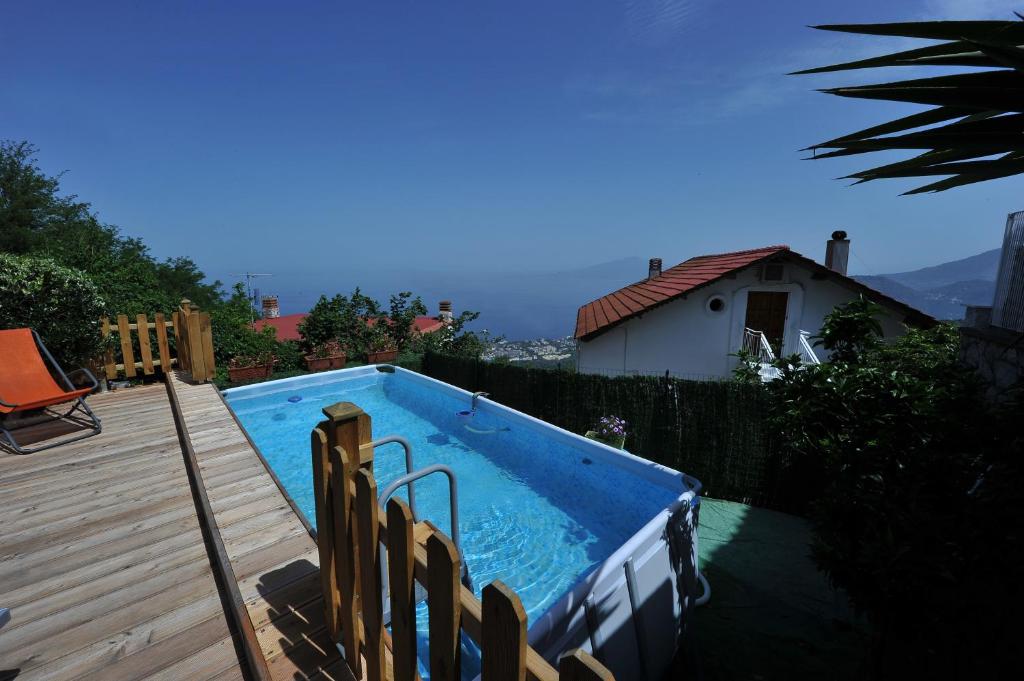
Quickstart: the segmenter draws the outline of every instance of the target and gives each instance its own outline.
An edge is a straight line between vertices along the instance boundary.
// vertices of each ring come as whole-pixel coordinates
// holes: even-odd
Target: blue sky
[[[864,75],[785,77],[787,71],[903,47],[899,41],[833,35],[805,28],[807,24],[934,18],[1009,18],[1019,2],[984,0],[726,2],[722,0],[517,1],[513,2],[252,2],[8,3],[0,21],[0,53],[4,74],[0,97],[0,137],[33,141],[45,170],[69,170],[63,186],[93,203],[102,218],[145,240],[158,256],[189,255],[216,278],[244,270],[273,272],[280,290],[308,287],[307,278],[344,291],[370,271],[502,272],[577,268],[625,256],[662,256],[668,265],[689,256],[782,242],[819,259],[829,232],[844,227],[853,239],[852,271],[868,273],[904,270],[945,261],[999,246],[1006,213],[1023,208],[1018,177],[935,195],[899,197],[914,181],[894,181],[851,188],[833,178],[872,164],[870,160],[800,161],[799,148],[912,110],[898,105],[844,100],[813,92],[813,88],[861,81]]]

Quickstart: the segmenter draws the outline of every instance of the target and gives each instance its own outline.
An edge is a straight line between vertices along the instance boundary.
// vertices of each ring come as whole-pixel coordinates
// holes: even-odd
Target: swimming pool
[[[362,367],[272,382],[225,391],[226,400],[306,518],[315,523],[308,433],[322,418],[321,408],[342,400],[355,403],[371,416],[374,438],[399,434],[412,444],[414,469],[438,463],[452,467],[458,482],[461,548],[476,591],[498,578],[518,592],[530,621],[530,643],[548,657],[579,645],[595,653],[621,679],[635,678],[639,666],[653,678],[675,651],[675,636],[693,599],[693,558],[696,554],[696,482],[679,473],[556,428],[482,398],[469,416],[469,393],[403,369],[383,373],[375,367]],[[415,482],[417,520],[427,519],[446,531],[450,526],[447,480],[437,475]],[[375,448],[374,473],[380,491],[406,471],[402,447],[392,444]]]

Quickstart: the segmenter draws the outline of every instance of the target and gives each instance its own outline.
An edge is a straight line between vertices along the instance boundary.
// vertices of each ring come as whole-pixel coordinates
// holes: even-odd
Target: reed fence
[[[133,321],[126,314],[118,314],[113,322],[107,317],[101,318],[101,331],[104,338],[117,334],[117,343],[108,348],[102,360],[104,374],[109,381],[123,376],[129,378],[165,373],[173,367],[188,371],[195,382],[204,382],[214,377],[215,369],[210,316],[185,298],[168,320],[164,313],[154,313],[152,322],[146,314],[137,314]]]
[[[326,418],[312,430],[311,441],[318,548],[327,627],[333,641],[344,645],[346,661],[354,677],[371,681],[413,681],[417,678],[416,583],[426,588],[429,613],[429,670],[432,681],[457,681],[461,678],[460,639],[462,631],[480,647],[483,681],[612,681],[612,674],[585,651],[575,650],[561,658],[557,672],[541,655],[527,645],[527,617],[517,594],[498,580],[485,587],[482,602],[462,583],[459,553],[451,539],[426,521],[415,523],[410,507],[399,498],[391,498],[382,514],[373,469],[371,417],[352,403],[342,402],[323,409]],[[390,598],[391,632],[387,633],[384,620],[384,592]],[[381,572],[386,562],[386,578]]]

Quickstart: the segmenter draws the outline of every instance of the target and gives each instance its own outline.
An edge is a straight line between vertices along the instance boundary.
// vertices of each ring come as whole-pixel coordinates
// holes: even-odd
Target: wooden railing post
[[[209,376],[206,365],[202,344],[201,316],[196,305],[191,304],[187,318],[187,324],[188,332],[187,337],[188,351],[190,362],[190,372],[194,382],[205,382]]]
[[[136,317],[137,336],[138,335],[141,360],[143,365],[142,369],[145,375],[151,375],[154,371],[151,345],[149,335],[149,322],[146,314],[138,314]]]
[[[415,603],[413,517],[408,505],[396,497],[392,497],[387,504],[387,535],[388,545],[387,556],[391,610],[391,625],[394,681],[414,681],[417,677],[417,649]]]
[[[483,588],[482,597],[481,649],[482,659],[482,681],[525,681],[527,648],[527,618],[524,607],[516,593],[502,582],[496,580]]]
[[[315,513],[317,528],[317,540],[322,592],[324,601],[326,626],[333,640],[336,640],[339,592],[333,567],[335,551],[334,524],[335,508],[330,486],[331,476],[331,463],[328,453],[327,438],[321,424],[311,432],[311,447]]]
[[[191,358],[189,350],[189,343],[188,332],[189,330],[188,319],[191,309],[191,302],[187,299],[182,299],[178,309],[174,315],[176,344],[179,360],[179,367],[183,370],[191,372],[192,368]]]
[[[104,352],[104,364],[106,379],[112,380],[117,378],[117,371],[113,348],[108,345]],[[111,333],[111,326],[109,318],[105,316],[101,318],[102,337],[107,340]]]
[[[171,370],[172,366],[167,331],[167,324],[163,313],[155,313],[155,323],[159,358],[161,369],[166,376]]]
[[[429,668],[432,681],[457,681],[461,678],[460,669],[461,588],[459,555],[451,540],[439,532],[435,532],[427,539],[427,592],[429,615]]]
[[[331,630],[332,640],[343,644],[347,663],[354,677],[361,678],[360,642],[358,614],[360,604],[358,528],[356,524],[355,507],[353,497],[354,486],[353,479],[358,468],[355,461],[343,447],[337,446],[330,449],[331,469],[330,492],[333,498],[333,521],[331,534],[334,540],[332,557],[334,581],[337,586],[339,603],[334,609],[331,618],[335,623],[335,629]],[[321,425],[329,428],[329,422],[325,421]]]
[[[117,322],[120,345],[122,353],[125,373],[126,377],[132,377],[136,376],[134,353],[133,353],[129,323],[127,316],[123,314],[119,314],[117,318]]]
[[[353,461],[358,461],[358,466],[367,469],[372,473],[373,451],[371,447],[365,447],[372,439],[372,424],[370,416],[356,405],[350,402],[339,402],[322,409],[329,422],[327,433],[329,447],[341,446],[353,457]]]
[[[362,468],[355,475],[357,519],[358,554],[360,562],[360,601],[365,639],[366,681],[385,681],[384,631],[382,603],[382,590],[378,517],[377,488],[371,472]]]

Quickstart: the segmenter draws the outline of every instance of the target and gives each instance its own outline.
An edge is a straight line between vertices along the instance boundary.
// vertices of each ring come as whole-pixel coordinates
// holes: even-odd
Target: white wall
[[[729,356],[741,348],[748,291],[785,291],[789,293],[783,355],[797,352],[800,330],[818,333],[825,316],[838,305],[855,299],[859,294],[830,279],[813,279],[811,271],[799,265],[786,262],[782,282],[765,283],[759,281],[759,267],[753,267],[737,274],[734,279],[722,279],[709,286],[629,320],[590,340],[579,342],[578,368],[583,373],[630,374],[663,374],[667,370],[680,377],[726,377],[736,365],[736,357]],[[902,312],[887,309],[881,320],[885,337],[891,338],[904,333]],[[726,299],[725,308],[715,313],[707,309],[707,301],[717,295]],[[818,356],[825,360],[823,349],[817,348]]]

